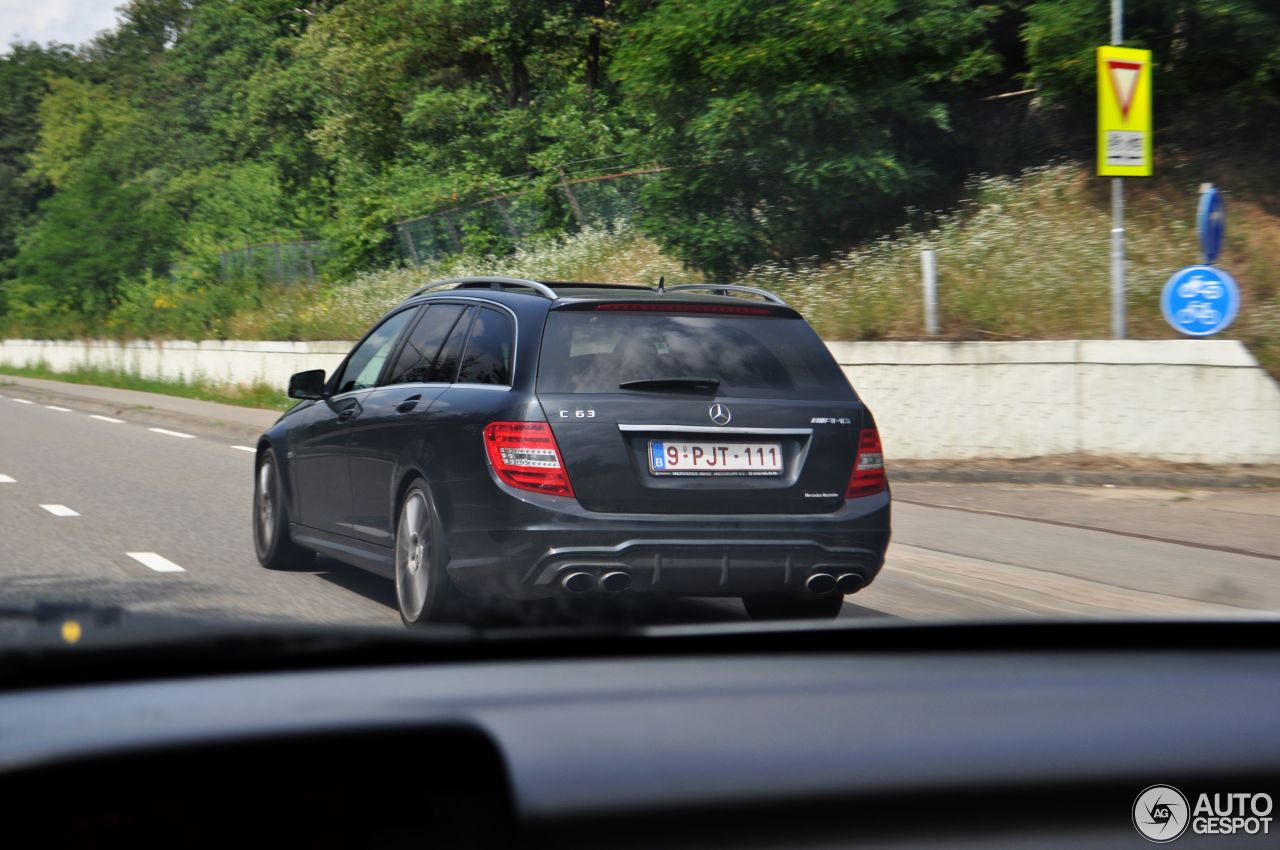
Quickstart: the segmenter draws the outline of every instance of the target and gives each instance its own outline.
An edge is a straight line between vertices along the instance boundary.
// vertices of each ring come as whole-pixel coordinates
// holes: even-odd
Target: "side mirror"
[[[325,395],[325,382],[326,378],[324,370],[319,369],[299,372],[290,377],[288,389],[288,397],[298,399],[323,399]]]

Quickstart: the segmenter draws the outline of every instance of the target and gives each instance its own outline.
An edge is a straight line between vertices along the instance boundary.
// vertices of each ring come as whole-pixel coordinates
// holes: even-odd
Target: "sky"
[[[116,22],[116,7],[123,4],[126,0],[0,0],[0,52],[7,52],[8,45],[17,39],[25,42],[34,41],[42,44],[52,41],[77,45],[88,41],[101,30],[112,28]]]

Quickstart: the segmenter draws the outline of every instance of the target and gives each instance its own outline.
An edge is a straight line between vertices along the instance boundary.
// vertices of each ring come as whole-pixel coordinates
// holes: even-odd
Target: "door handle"
[[[353,405],[343,409],[338,415],[337,419],[341,422],[344,422],[354,417],[359,409],[357,405]]]
[[[421,395],[419,394],[407,398],[397,405],[395,409],[397,413],[407,413],[413,410],[421,399]]]

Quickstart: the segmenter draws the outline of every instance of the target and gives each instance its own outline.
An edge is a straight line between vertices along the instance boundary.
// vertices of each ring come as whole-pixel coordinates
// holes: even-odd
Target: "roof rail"
[[[683,284],[664,288],[666,292],[685,291],[712,291],[717,294],[727,294],[731,292],[746,293],[760,296],[773,303],[784,306],[789,306],[786,302],[773,292],[758,288],[738,285],[716,284]]]
[[[553,300],[558,298],[557,292],[550,287],[540,282],[526,279],[492,276],[494,277],[476,277],[456,278],[436,281],[419,288],[406,298],[412,298],[434,289],[450,286],[461,289],[468,289],[489,288],[496,289],[519,288],[530,289],[545,297]]]

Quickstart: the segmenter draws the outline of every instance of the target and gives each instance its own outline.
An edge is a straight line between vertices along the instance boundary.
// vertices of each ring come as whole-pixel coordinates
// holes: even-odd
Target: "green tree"
[[[1153,50],[1155,121],[1164,125],[1177,122],[1202,128],[1226,124],[1234,132],[1249,129],[1256,135],[1269,135],[1280,118],[1280,7],[1270,0],[1186,0],[1174,4],[1164,0],[1126,0],[1124,25],[1125,45]],[[1084,135],[1091,129],[1095,104],[1095,49],[1109,41],[1110,4],[1103,0],[1040,0],[1029,4],[1023,34],[1027,47],[1030,80],[1042,89],[1044,97],[1067,107]]]
[[[17,250],[16,240],[20,231],[36,212],[38,203],[50,193],[52,187],[30,173],[30,155],[39,141],[38,107],[49,90],[50,80],[70,70],[73,60],[70,48],[57,45],[13,44],[6,55],[0,55],[0,287],[11,274],[10,263]]]
[[[508,178],[543,175],[548,187],[558,180],[557,163],[619,153],[621,140],[633,127],[603,71],[604,61],[619,33],[623,13],[615,4],[591,0],[351,0],[317,18],[300,52],[322,69],[327,107],[314,138],[334,164],[337,208],[333,230],[349,268],[388,259],[393,245],[385,225],[396,219],[480,198],[511,185]],[[557,231],[568,223],[548,204],[548,225]],[[496,243],[477,234],[468,243],[488,246]]]
[[[163,274],[173,238],[173,222],[164,209],[153,204],[146,186],[118,184],[106,168],[86,168],[60,191],[41,205],[41,218],[23,239],[15,267],[17,279],[7,290],[8,309],[15,317],[39,320],[43,311],[100,319],[112,305],[123,281],[149,271]]]
[[[929,184],[937,172],[923,152],[952,127],[951,102],[976,81],[997,71],[999,63],[987,44],[984,30],[996,11],[961,0],[869,0],[852,4],[842,0],[676,0],[659,4],[633,23],[611,66],[625,96],[652,115],[652,131],[636,138],[636,153],[654,155],[675,169],[648,187],[641,226],[691,265],[726,277],[764,259],[782,260],[826,252],[876,232]]]

